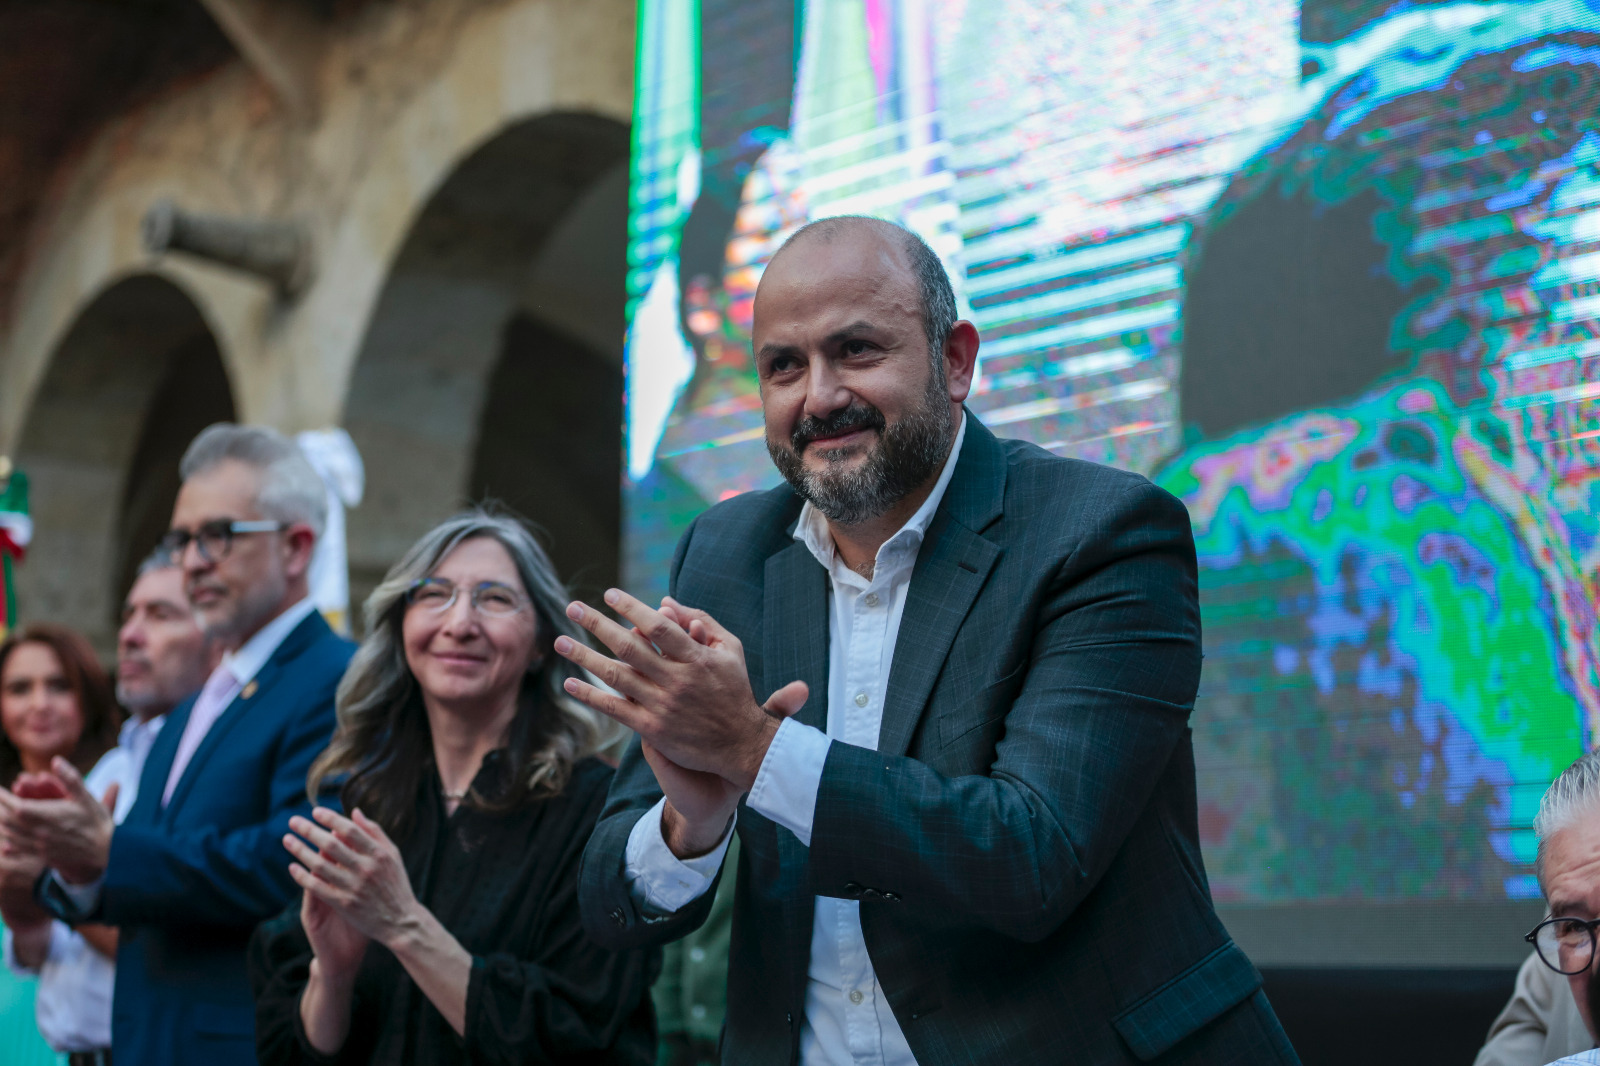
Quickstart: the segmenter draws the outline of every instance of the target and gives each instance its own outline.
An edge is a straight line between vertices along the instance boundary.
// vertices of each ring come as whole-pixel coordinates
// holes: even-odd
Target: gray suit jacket
[[[742,806],[724,1061],[742,1066],[796,1061],[816,894],[860,900],[863,932],[876,973],[919,1063],[1294,1063],[1295,1056],[1260,989],[1260,976],[1214,915],[1199,850],[1189,715],[1198,682],[1201,655],[1194,548],[1185,508],[1145,478],[996,438],[970,415],[965,445],[914,569],[890,675],[877,751],[835,742],[825,763],[809,850],[784,828]],[[699,517],[679,545],[671,585],[680,602],[707,610],[740,638],[758,700],[795,678],[808,682],[812,696],[799,718],[825,729],[829,637],[826,571],[791,535],[802,503],[787,486],[730,499]],[[586,928],[598,941],[620,948],[672,940],[702,922],[712,894],[667,917],[645,914],[632,902],[622,868],[627,836],[660,793],[635,741],[624,758],[580,872]]]
[[[1567,979],[1544,965],[1535,953],[1529,955],[1519,970],[1512,998],[1492,1024],[1486,1043],[1475,1058],[1473,1066],[1541,1066],[1594,1047],[1595,1042],[1586,1029]]]

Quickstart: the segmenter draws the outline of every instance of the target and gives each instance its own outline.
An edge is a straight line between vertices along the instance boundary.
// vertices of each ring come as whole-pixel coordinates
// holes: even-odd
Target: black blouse
[[[654,951],[610,952],[592,943],[582,929],[577,894],[579,861],[604,802],[613,771],[593,757],[577,764],[562,795],[526,803],[507,813],[487,813],[464,804],[447,817],[436,772],[428,774],[419,798],[415,828],[401,851],[416,896],[474,957],[466,1000],[465,1037],[458,1036],[388,950],[373,942],[369,947],[355,985],[349,1036],[337,1055],[321,1056],[305,1038],[299,1007],[313,955],[299,919],[299,904],[258,928],[250,948],[250,967],[256,998],[258,1056],[261,1064],[382,1063],[597,1063],[647,1066],[654,1061],[654,1021],[648,989],[660,964]],[[486,758],[473,787],[492,796],[502,765],[497,751]]]

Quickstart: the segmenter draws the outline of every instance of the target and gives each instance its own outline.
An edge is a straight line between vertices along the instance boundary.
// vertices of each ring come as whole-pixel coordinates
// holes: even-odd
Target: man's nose
[[[808,372],[805,412],[807,416],[823,419],[848,406],[851,401],[851,395],[830,359],[817,359],[812,361]]]
[[[143,647],[148,641],[142,625],[134,618],[125,623],[118,631],[118,649]]]
[[[207,572],[215,566],[214,562],[203,555],[200,549],[198,538],[192,538],[184,546],[179,555],[179,564],[186,575],[190,575]]]

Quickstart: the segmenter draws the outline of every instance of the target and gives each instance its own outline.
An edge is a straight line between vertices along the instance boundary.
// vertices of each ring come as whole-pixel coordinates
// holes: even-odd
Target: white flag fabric
[[[321,477],[327,490],[327,516],[326,527],[314,553],[309,578],[312,600],[333,629],[343,635],[350,635],[350,612],[345,510],[359,505],[364,493],[364,466],[359,452],[345,429],[335,428],[303,432],[297,435],[296,442]]]

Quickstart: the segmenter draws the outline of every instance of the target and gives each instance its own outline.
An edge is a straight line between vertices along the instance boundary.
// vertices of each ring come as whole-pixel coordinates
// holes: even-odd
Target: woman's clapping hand
[[[323,966],[339,974],[351,975],[359,965],[369,938],[394,949],[398,940],[417,927],[420,909],[398,850],[381,828],[357,809],[349,819],[326,807],[317,807],[309,820],[298,816],[289,821],[293,833],[285,835],[284,844],[297,861],[289,866],[291,876],[305,892],[301,918],[312,947]]]

